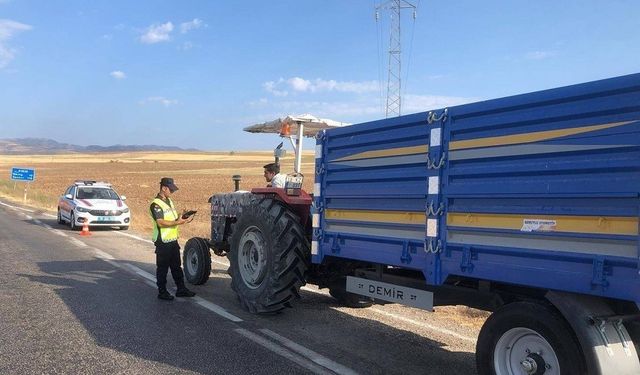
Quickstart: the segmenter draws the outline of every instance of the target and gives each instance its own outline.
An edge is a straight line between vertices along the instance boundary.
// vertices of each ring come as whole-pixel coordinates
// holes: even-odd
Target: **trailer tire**
[[[476,346],[476,362],[479,375],[501,375],[521,373],[543,373],[551,368],[557,367],[553,373],[582,375],[587,373],[585,360],[576,337],[565,319],[553,307],[531,302],[515,302],[502,307],[490,316],[481,329]],[[532,370],[533,366],[542,372]]]
[[[274,313],[291,306],[293,301],[300,298],[299,290],[305,283],[305,275],[308,268],[310,249],[299,218],[280,202],[273,199],[256,197],[247,206],[243,206],[242,212],[234,226],[230,244],[230,252],[228,256],[230,262],[229,273],[232,279],[231,285],[244,308],[252,313]]]
[[[640,361],[640,322],[636,321],[628,321],[630,322],[625,322],[625,328],[626,328],[631,340],[633,343],[636,350],[636,353]]]
[[[211,271],[211,258],[208,241],[203,238],[195,237],[188,240],[183,251],[183,265],[185,277],[189,283],[196,285],[202,285],[208,281]]]
[[[371,307],[374,303],[374,299],[356,294],[348,292],[346,289],[346,278],[340,278],[335,281],[329,285],[329,292],[332,297],[336,299],[339,304],[347,307],[354,308],[366,308]]]

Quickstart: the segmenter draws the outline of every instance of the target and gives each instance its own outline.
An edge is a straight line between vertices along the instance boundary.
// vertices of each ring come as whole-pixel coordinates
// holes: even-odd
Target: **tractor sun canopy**
[[[350,125],[352,124],[326,119],[318,118],[310,114],[304,114],[300,115],[290,115],[283,118],[279,118],[271,121],[255,124],[244,128],[243,130],[252,133],[270,133],[279,134],[283,136],[299,135],[300,125],[303,127],[303,136],[308,137],[314,137],[318,131],[329,128],[336,128]]]

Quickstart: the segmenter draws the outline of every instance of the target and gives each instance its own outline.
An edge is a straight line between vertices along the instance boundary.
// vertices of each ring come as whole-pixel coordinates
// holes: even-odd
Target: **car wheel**
[[[58,207],[57,214],[57,223],[60,224],[64,224],[64,221],[61,214],[61,211]]]
[[[75,221],[75,216],[73,212],[70,215],[70,229],[74,231],[79,229],[77,228]]]

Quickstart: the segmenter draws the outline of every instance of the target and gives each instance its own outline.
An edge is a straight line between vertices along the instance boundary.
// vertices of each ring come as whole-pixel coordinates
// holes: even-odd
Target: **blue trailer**
[[[291,305],[305,281],[329,288],[332,295],[347,305],[365,307],[374,302],[397,302],[430,310],[435,305],[461,304],[493,311],[480,332],[476,353],[479,374],[640,374],[638,355],[640,342],[640,235],[640,73],[605,80],[408,115],[319,132],[317,138],[314,189],[312,197],[296,189],[265,189],[212,196],[212,239],[192,239],[185,248],[185,266],[188,280],[203,284],[208,276],[209,249],[230,258],[232,285],[246,308],[254,312],[272,312]]]

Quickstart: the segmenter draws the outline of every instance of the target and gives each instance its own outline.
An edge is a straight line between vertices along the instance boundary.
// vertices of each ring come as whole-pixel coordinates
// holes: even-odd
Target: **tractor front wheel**
[[[195,237],[188,240],[183,251],[183,261],[185,277],[190,284],[199,285],[206,283],[209,278],[211,271],[211,258],[208,241],[203,238]]]

